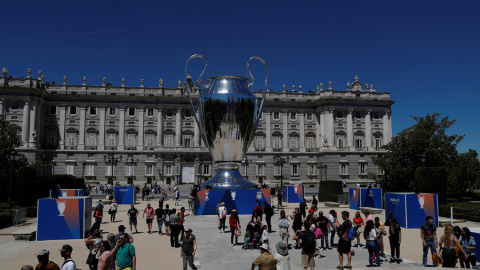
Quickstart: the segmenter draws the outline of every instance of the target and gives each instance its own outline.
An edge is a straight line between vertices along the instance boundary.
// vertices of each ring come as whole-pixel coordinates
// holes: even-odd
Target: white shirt
[[[218,215],[221,220],[222,218],[223,213],[226,208],[225,206],[220,206],[218,209],[219,214]]]
[[[328,217],[330,231],[334,231],[335,227],[335,219],[332,214],[329,214]]]
[[[267,230],[264,230],[262,234],[262,240],[268,240],[268,237],[269,235]]]
[[[110,210],[113,211],[117,210],[118,205],[116,204],[118,203],[112,203],[110,207]]]
[[[369,234],[369,235],[366,240],[375,240],[374,236],[375,238],[377,235],[375,229],[372,229]]]
[[[62,270],[76,270],[76,266],[73,260],[72,259],[68,259],[70,260],[65,261],[62,266],[61,269]]]
[[[291,270],[290,265],[290,255],[288,254],[287,256],[283,256],[277,253],[274,257],[276,261],[276,270]]]

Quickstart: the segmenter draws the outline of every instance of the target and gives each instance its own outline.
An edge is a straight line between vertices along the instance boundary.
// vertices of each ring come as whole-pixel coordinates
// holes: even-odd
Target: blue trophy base
[[[234,169],[220,169],[213,178],[205,182],[201,186],[202,188],[219,189],[241,189],[254,188],[255,184],[248,180],[243,177],[238,170]]]

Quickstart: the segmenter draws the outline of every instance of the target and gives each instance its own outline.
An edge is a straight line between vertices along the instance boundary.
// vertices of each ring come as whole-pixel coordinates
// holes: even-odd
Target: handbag
[[[236,236],[238,237],[242,235],[241,229],[238,225],[235,229],[235,236]]]
[[[95,264],[96,256],[97,255],[93,254],[90,253],[87,258],[86,263],[88,265],[93,265]]]
[[[112,214],[112,210],[110,209],[108,210],[108,214],[112,215],[110,214]]]

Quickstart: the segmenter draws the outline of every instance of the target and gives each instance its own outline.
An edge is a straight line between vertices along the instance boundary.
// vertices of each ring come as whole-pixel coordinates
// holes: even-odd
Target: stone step
[[[13,233],[12,234],[15,240],[34,240],[35,238],[37,229],[36,226],[30,226],[20,230]]]

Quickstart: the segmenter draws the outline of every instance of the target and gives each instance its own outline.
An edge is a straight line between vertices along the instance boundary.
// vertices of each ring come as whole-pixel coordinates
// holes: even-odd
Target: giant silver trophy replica
[[[191,60],[198,58],[205,60],[205,66],[196,83],[202,85],[205,89],[200,93],[198,106],[199,112],[199,117],[195,117],[204,141],[213,159],[219,170],[213,178],[202,184],[202,188],[223,189],[246,188],[252,188],[256,185],[244,178],[238,170],[251,142],[260,117],[265,97],[268,81],[268,69],[265,61],[259,57],[251,57],[247,63],[247,68],[253,82],[244,77],[229,75],[211,77],[202,82],[201,78],[207,69],[208,63],[202,55],[195,54],[190,57],[186,64],[186,87],[194,112],[195,108],[191,95],[194,84],[188,72],[188,66]],[[261,103],[257,107],[257,99],[251,88],[256,81],[250,70],[250,62],[254,59],[260,60],[264,65],[266,74],[264,91]]]

